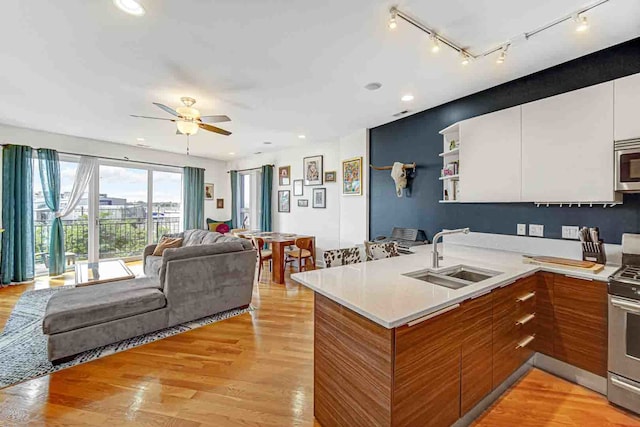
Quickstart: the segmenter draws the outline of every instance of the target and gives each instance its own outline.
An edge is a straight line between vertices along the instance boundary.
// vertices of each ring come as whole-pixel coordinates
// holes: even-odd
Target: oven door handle
[[[624,389],[630,392],[640,395],[640,388],[612,376],[611,379],[611,383],[616,386],[620,388]]]
[[[640,314],[640,304],[636,304],[632,302],[618,299],[612,297],[611,299],[611,303],[614,307],[627,311],[634,313]]]

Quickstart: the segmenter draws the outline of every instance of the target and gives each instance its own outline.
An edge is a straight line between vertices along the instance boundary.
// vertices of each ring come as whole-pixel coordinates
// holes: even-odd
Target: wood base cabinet
[[[555,275],[553,290],[554,336],[553,357],[572,365],[603,377],[607,376],[608,315],[607,310],[607,284],[603,282],[586,280],[569,277],[562,275]]]
[[[461,367],[461,415],[465,414],[493,390],[493,380],[492,376],[493,368],[493,295],[490,293],[462,303],[462,324]]]

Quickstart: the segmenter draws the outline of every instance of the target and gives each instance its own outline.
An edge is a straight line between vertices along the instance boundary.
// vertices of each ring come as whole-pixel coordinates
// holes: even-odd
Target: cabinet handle
[[[522,318],[516,321],[516,325],[520,326],[524,325],[535,318],[535,313],[531,314],[529,314]]]
[[[411,327],[422,322],[440,315],[458,308],[461,304],[454,304],[454,305],[447,307],[435,312],[414,320],[410,322],[407,323],[407,326]]]
[[[524,302],[534,297],[535,297],[536,293],[537,292],[533,291],[523,296],[516,298],[516,301],[519,302]]]
[[[565,277],[581,280],[589,281],[593,281],[595,279],[591,278],[583,277],[566,274],[565,273]]]
[[[522,341],[516,346],[516,350],[526,347],[529,344],[536,338],[534,337],[536,336],[530,335]]]
[[[640,396],[640,388],[621,380],[617,378],[612,376],[611,379],[611,383],[616,386],[636,394]]]

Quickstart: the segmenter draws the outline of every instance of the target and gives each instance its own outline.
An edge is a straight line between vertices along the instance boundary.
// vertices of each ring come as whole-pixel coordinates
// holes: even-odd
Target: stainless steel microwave
[[[623,192],[640,192],[640,139],[633,139],[635,140],[616,141],[614,145],[616,173],[615,191]]]

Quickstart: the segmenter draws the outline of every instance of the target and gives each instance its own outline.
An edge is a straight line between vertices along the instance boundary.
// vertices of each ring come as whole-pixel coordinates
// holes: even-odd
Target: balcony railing
[[[147,218],[109,219],[100,219],[99,224],[99,235],[100,243],[99,254],[101,259],[112,258],[127,258],[141,255],[144,248],[148,243]],[[88,222],[85,218],[77,220],[62,220],[65,234],[65,249],[67,253],[75,254],[76,260],[86,260],[88,256]],[[48,264],[48,258],[50,222],[36,221],[35,226],[35,240],[36,264]],[[180,232],[181,222],[179,217],[153,218],[153,235],[154,241],[158,241],[163,234]]]

